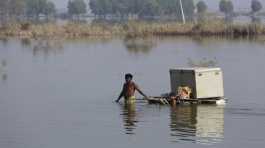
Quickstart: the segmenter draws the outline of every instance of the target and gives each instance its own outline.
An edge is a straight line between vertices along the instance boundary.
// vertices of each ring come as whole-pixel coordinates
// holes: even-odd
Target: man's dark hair
[[[125,79],[129,78],[132,79],[133,77],[133,75],[129,73],[128,72],[125,76]]]

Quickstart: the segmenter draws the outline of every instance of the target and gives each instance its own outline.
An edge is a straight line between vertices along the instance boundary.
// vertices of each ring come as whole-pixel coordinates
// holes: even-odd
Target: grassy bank
[[[96,37],[106,36],[110,37],[115,36],[127,36],[131,37],[144,36],[202,36],[219,36],[240,37],[261,35],[265,35],[265,25],[257,24],[227,24],[221,21],[213,21],[209,22],[197,24],[193,23],[188,23],[184,25],[180,23],[175,23],[143,22],[130,22],[123,24],[107,24],[101,23],[93,24],[89,24],[69,23],[64,25],[48,24],[41,24],[37,25],[26,23],[20,24],[16,23],[10,24],[0,27],[0,36],[5,37],[25,37],[30,38],[47,37],[52,38],[57,37],[64,38],[64,37],[68,38],[98,36]]]

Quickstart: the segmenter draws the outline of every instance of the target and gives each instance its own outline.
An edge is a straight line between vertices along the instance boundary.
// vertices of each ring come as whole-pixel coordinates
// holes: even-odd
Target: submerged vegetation
[[[130,21],[126,23],[118,24],[93,23],[89,24],[75,23],[71,23],[60,25],[50,23],[44,24],[32,24],[28,23],[14,24],[9,24],[5,26],[0,27],[0,36],[5,37],[26,37],[30,38],[43,37],[64,37],[68,38],[75,37],[108,36],[110,37],[115,36],[138,37],[153,36],[176,36],[180,35],[187,36],[194,36],[198,35],[203,36],[225,36],[240,37],[261,35],[265,35],[265,25],[259,24],[228,24],[220,20],[207,22],[199,23],[188,23],[184,24],[175,22],[165,22],[167,23],[159,22],[133,21]]]

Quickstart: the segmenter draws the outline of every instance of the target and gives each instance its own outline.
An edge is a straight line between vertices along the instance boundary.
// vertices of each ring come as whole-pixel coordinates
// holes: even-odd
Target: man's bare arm
[[[145,97],[146,100],[148,97],[147,95],[142,92],[144,91],[140,91],[142,90],[135,84],[135,87],[138,92],[144,97]]]
[[[115,100],[115,102],[119,102],[120,100],[124,95],[124,88],[125,90],[124,86],[123,86],[122,90],[117,100]]]

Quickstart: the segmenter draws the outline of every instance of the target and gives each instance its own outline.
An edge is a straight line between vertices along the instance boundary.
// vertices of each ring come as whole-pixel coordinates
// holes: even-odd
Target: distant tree
[[[47,2],[47,0],[34,0],[37,1],[39,10],[40,10],[40,13],[43,13],[45,9]]]
[[[232,1],[228,0],[221,0],[219,4],[219,8],[221,12],[225,13],[226,15],[227,16],[232,14],[234,10],[234,7]]]
[[[113,14],[117,14],[122,17],[123,17],[127,16],[130,12],[130,1],[126,0],[113,0],[112,3],[113,11],[111,11],[115,13]]]
[[[187,18],[187,19],[192,20],[194,15],[194,11],[196,7],[193,0],[184,0],[186,1],[182,1],[183,5],[183,7],[185,14]]]
[[[8,6],[9,14],[12,16],[19,16],[24,14],[26,7],[26,1],[24,0],[9,0],[8,2]]]
[[[182,15],[181,11],[180,0],[158,0],[159,8],[159,14],[162,15],[176,16],[178,20],[182,20]],[[192,20],[193,18],[195,6],[193,0],[182,0],[183,8],[185,16],[187,20]]]
[[[26,0],[26,14],[29,16],[35,16],[36,19],[38,19],[40,15],[40,14],[47,15],[45,16],[55,13],[56,9],[54,3],[52,1],[42,0]]]
[[[25,4],[25,0],[0,0],[0,14],[1,20],[5,19],[9,19],[6,17],[19,18],[18,16],[23,16],[24,14],[26,5]]]
[[[50,16],[55,14],[56,12],[56,7],[54,3],[50,1],[48,1],[45,6],[43,13],[47,16],[47,18]]]
[[[26,12],[27,16],[35,16],[37,19],[38,13],[38,6],[39,8],[37,0],[36,1],[34,0],[26,0]]]
[[[226,0],[221,0],[219,4],[219,9],[220,11],[225,13],[226,11]]]
[[[0,15],[5,15],[6,14],[8,9],[7,10],[8,2],[7,0],[0,0]]]
[[[158,4],[156,0],[147,0],[142,2],[142,6],[140,12],[138,13],[140,17],[141,16],[152,16],[159,15],[159,2]]]
[[[68,14],[72,16],[78,16],[78,17],[82,14],[88,13],[87,12],[87,6],[85,2],[83,1],[85,0],[69,0],[68,3],[68,7],[67,5],[68,10]]]
[[[92,13],[97,16],[104,16],[104,17],[112,10],[112,6],[110,0],[109,1],[107,0],[90,0],[89,2],[89,6],[91,10]]]
[[[129,12],[131,12],[133,14],[137,14],[142,11],[143,7],[143,0],[132,0],[130,1],[129,2]]]
[[[5,0],[0,0],[0,27],[4,24],[5,24],[6,20],[7,8],[6,10],[7,6],[7,1]]]
[[[112,8],[110,0],[90,0],[89,3],[90,8],[95,15],[104,16],[105,16],[109,13],[111,13]]]
[[[198,22],[204,22],[206,19],[205,13],[206,13],[208,7],[207,6],[205,2],[203,1],[199,1],[196,6],[198,15],[198,19],[197,17]]]
[[[227,6],[227,11],[225,11],[229,14],[232,14],[234,11],[234,6],[232,1],[230,0],[227,1],[227,5],[226,8]]]
[[[177,14],[179,9],[180,9],[179,4],[179,0],[158,0],[158,2],[160,9],[160,14],[163,15],[168,15]]]
[[[117,15],[122,17],[132,15],[136,15],[141,17],[150,16],[166,15],[169,16],[177,16],[177,18],[181,18],[180,4],[180,0],[90,0],[89,4],[90,8],[95,15],[103,16],[108,15]],[[186,17],[188,18],[192,18],[194,13],[194,8],[195,8],[193,0],[182,0],[184,12]]]
[[[255,13],[261,10],[263,6],[262,7],[262,3],[258,0],[252,0],[251,3],[252,14],[253,13]]]
[[[208,7],[207,6],[205,2],[203,1],[199,1],[196,6],[197,8],[197,12],[200,13],[205,13],[206,12]]]

